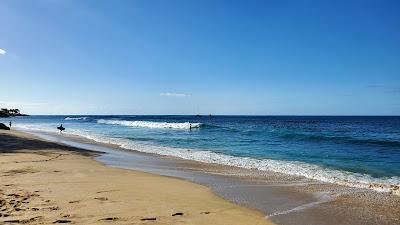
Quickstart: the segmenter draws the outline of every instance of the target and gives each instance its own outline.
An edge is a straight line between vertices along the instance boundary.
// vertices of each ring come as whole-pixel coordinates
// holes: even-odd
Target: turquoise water
[[[124,148],[128,149],[173,156],[205,162],[209,162],[263,170],[270,170],[293,175],[297,175],[328,182],[343,183],[352,186],[369,186],[374,183],[390,189],[390,185],[398,186],[400,178],[400,117],[334,117],[312,116],[167,116],[31,116],[27,117],[12,118],[14,127],[27,130],[57,132],[56,127],[62,124],[66,129],[65,134],[74,134],[93,139],[100,142],[117,144]],[[8,123],[10,118],[2,118],[0,121]]]

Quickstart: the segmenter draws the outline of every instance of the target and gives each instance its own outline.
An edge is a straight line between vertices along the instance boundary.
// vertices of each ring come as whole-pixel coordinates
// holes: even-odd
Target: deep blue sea
[[[117,144],[124,148],[134,150],[178,157],[210,163],[214,163],[279,172],[294,175],[298,175],[327,182],[366,187],[373,185],[386,188],[400,185],[400,117],[387,116],[383,117],[335,116],[114,116],[35,116],[12,118],[13,126],[19,129],[34,131],[58,132],[56,127],[62,124],[66,128],[65,135],[71,134],[78,135],[101,142]],[[8,123],[11,118],[1,118],[0,122]]]

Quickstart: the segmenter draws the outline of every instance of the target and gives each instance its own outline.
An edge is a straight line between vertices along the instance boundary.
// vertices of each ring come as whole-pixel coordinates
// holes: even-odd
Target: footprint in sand
[[[21,195],[12,193],[13,194],[9,194],[6,196],[13,197],[21,197]]]
[[[153,221],[157,219],[155,217],[151,217],[149,218],[143,218],[140,220],[145,221]]]
[[[104,197],[95,197],[94,199],[102,201],[105,201],[109,199],[105,197]]]
[[[97,194],[100,193],[113,192],[118,191],[120,190],[103,190],[105,191],[100,191],[96,192]]]
[[[73,221],[69,220],[61,219],[59,220],[57,220],[52,223],[70,223]]]
[[[177,213],[172,214],[172,216],[182,216],[185,214],[181,212],[177,212]]]
[[[79,203],[80,201],[81,200],[77,200],[73,201],[69,201],[68,203]]]
[[[27,219],[23,219],[7,220],[3,222],[12,223],[18,223],[23,224],[32,222],[37,220],[43,217],[41,216],[36,216],[38,217],[34,217]]]
[[[61,209],[57,206],[55,206],[48,208],[52,211]]]
[[[98,221],[114,221],[120,219],[117,217],[109,217],[101,219]]]

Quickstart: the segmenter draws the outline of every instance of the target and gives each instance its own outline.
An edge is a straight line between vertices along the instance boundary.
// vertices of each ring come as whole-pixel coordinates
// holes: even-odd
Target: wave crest
[[[116,125],[145,128],[159,128],[180,129],[190,129],[190,125],[193,128],[199,128],[204,124],[200,123],[193,123],[185,122],[181,123],[163,122],[143,121],[137,121],[117,120],[110,120],[100,119],[96,122],[100,124]]]
[[[88,117],[67,117],[63,120],[87,120]]]

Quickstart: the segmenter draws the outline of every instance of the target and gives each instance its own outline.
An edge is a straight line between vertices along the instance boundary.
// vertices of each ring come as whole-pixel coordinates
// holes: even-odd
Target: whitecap
[[[190,125],[193,128],[199,128],[203,125],[200,123],[181,122],[179,123],[167,122],[163,122],[143,121],[138,121],[118,120],[110,120],[100,119],[96,122],[100,124],[117,125],[126,126],[130,127],[149,128],[160,128],[181,129],[190,129]]]
[[[88,117],[67,117],[63,120],[87,120]]]

